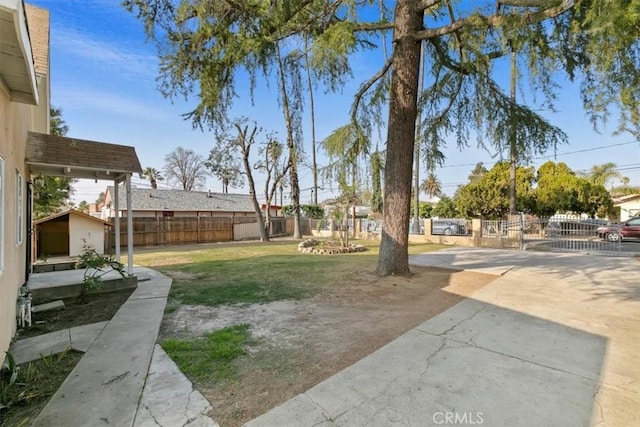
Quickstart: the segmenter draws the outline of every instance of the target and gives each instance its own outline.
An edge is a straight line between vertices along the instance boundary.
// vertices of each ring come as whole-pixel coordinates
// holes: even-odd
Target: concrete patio
[[[630,258],[599,257],[577,254],[539,253],[455,248],[411,257],[412,263],[493,273],[501,276],[466,300],[422,324],[341,372],[250,422],[246,426],[435,426],[444,424],[505,426],[636,426],[640,409],[640,262]]]

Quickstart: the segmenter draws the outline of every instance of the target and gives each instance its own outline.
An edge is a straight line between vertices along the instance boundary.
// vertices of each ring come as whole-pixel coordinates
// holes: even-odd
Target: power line
[[[553,158],[560,156],[575,154],[594,151],[615,147],[633,144],[640,143],[638,140],[608,145],[604,146],[594,147],[586,149],[573,151],[570,152],[558,153],[552,155],[548,155],[536,157],[532,157],[531,160],[537,160]],[[469,163],[467,164],[462,164],[446,165],[440,167],[442,168],[467,167],[474,166],[478,163]],[[497,161],[495,162],[487,162],[482,164],[493,165],[499,162]]]

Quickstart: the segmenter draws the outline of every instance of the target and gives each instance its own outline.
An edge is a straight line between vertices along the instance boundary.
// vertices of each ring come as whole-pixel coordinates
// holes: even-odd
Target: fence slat
[[[145,246],[166,245],[190,243],[201,243],[233,241],[233,222],[231,217],[167,217],[159,218],[133,218],[133,226],[132,233],[134,246]],[[120,230],[121,246],[126,246],[128,237],[127,233],[126,218],[121,218]],[[115,232],[114,227],[110,227],[105,236],[105,241],[108,248],[114,247],[115,241]]]

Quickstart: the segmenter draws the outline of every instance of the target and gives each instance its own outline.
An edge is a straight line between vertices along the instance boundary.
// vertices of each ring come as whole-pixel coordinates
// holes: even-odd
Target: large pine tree
[[[461,148],[468,146],[471,132],[479,134],[478,144],[502,150],[516,137],[520,157],[547,150],[566,140],[565,135],[526,106],[515,104],[495,80],[494,60],[507,56],[511,48],[518,50],[518,67],[527,67],[532,89],[541,92],[544,106],[553,106],[556,73],[563,71],[571,79],[583,78],[583,99],[595,122],[606,117],[613,103],[621,110],[620,130],[640,130],[640,102],[635,94],[640,83],[638,0],[490,0],[467,2],[444,0],[399,0],[395,2],[366,0],[299,0],[281,1],[249,0],[240,2],[199,0],[124,0],[124,5],[142,21],[149,36],[157,42],[161,61],[161,89],[167,97],[189,95],[197,87],[200,102],[190,115],[196,124],[214,126],[223,122],[234,98],[238,75],[248,75],[250,87],[287,67],[284,86],[280,81],[280,99],[288,125],[287,144],[292,162],[298,161],[300,141],[295,139],[293,114],[300,111],[285,104],[290,95],[299,100],[303,91],[298,65],[303,59],[304,39],[309,39],[310,63],[318,79],[330,90],[338,89],[351,74],[349,59],[356,50],[374,48],[378,33],[392,33],[393,52],[377,73],[356,92],[352,118],[366,136],[383,120],[388,108],[384,198],[384,227],[377,270],[380,275],[408,274],[408,228],[416,118],[419,106],[424,111],[419,140],[430,161],[437,157],[440,144],[449,136],[454,136]],[[419,95],[420,42],[426,41],[425,90]],[[291,179],[294,199],[298,197],[297,179]]]

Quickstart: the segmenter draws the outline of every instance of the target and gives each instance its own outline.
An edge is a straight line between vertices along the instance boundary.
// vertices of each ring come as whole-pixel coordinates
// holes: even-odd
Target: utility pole
[[[420,146],[422,110],[419,106],[418,114],[416,120],[416,131],[414,143],[414,209],[412,229],[414,233],[418,230],[419,232],[419,221],[420,209],[419,205],[420,183],[419,175],[420,163]],[[424,41],[421,41],[421,54],[419,74],[419,83],[418,94],[421,94],[423,90],[424,80]]]
[[[510,142],[510,169],[509,214],[514,216],[516,213],[516,180],[517,158],[517,124],[515,118],[516,86],[517,73],[516,64],[516,53],[512,42],[510,39],[509,44],[511,51],[510,95],[512,104],[511,106],[510,123],[511,127]]]

